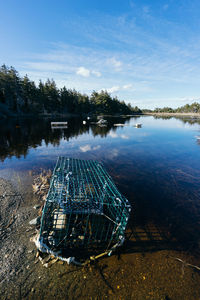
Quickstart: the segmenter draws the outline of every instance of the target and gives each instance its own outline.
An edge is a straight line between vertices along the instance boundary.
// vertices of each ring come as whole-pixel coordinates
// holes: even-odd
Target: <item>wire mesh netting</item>
[[[118,190],[111,178],[106,171],[100,162],[92,160],[83,160],[63,157],[59,157],[56,164],[51,180],[50,186],[43,212],[40,231],[40,241],[53,251],[62,250],[68,251],[81,248],[88,249],[108,249],[117,243],[120,243],[124,237],[125,230],[131,209],[129,202]]]

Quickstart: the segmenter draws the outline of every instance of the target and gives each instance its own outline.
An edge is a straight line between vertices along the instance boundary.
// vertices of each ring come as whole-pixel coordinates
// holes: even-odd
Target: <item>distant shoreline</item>
[[[143,115],[147,115],[160,116],[172,116],[173,118],[173,116],[177,117],[175,116],[179,117],[184,116],[193,117],[200,118],[200,113],[155,113],[153,112],[149,113],[145,113],[144,111]]]
[[[114,113],[116,114],[97,113],[90,114],[84,113],[40,113],[36,114],[26,113],[12,113],[10,112],[6,114],[4,112],[0,112],[0,119],[3,120],[7,119],[26,118],[64,118],[79,117],[84,118],[89,116],[92,118],[100,116],[105,117],[125,117],[123,116],[131,117],[148,116],[169,117],[191,117],[200,118],[200,113],[167,113],[162,112],[158,113],[152,112],[146,112],[127,114],[120,114]]]

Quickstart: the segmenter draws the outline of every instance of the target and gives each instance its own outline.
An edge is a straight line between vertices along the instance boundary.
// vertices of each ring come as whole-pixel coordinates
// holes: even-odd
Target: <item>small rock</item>
[[[42,217],[39,216],[33,219],[28,223],[31,225],[39,225],[40,223],[40,218]]]
[[[43,264],[44,267],[48,268],[49,267],[49,263],[47,263]]]
[[[10,273],[10,275],[14,275],[15,273],[15,271],[13,269]]]
[[[34,209],[38,209],[42,206],[39,204],[35,205],[33,207]]]
[[[30,242],[36,243],[34,242],[36,242],[38,237],[38,232],[37,234],[31,237],[30,238]]]

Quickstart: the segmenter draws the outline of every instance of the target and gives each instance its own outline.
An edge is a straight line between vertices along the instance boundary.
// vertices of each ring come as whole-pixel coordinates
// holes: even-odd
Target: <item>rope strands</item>
[[[39,237],[37,241],[37,246],[41,251],[51,253],[57,253],[57,256],[65,258],[78,253],[87,252],[90,257],[91,253],[97,255],[103,251],[109,254],[123,243],[126,226],[130,215],[131,207],[128,201],[119,191],[101,163],[93,160],[83,160],[63,157],[59,157],[52,175],[50,186],[43,211]]]

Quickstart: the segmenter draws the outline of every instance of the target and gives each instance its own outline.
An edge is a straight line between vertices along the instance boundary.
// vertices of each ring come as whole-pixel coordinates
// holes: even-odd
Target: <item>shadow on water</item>
[[[113,162],[108,159],[105,163],[121,192],[128,198],[132,205],[132,214],[127,231],[127,239],[123,247],[120,251],[127,252],[141,252],[154,251],[168,249],[180,249],[199,254],[200,242],[200,206],[199,201],[200,189],[198,176],[186,173],[180,170],[167,167],[163,168],[155,167],[154,163],[144,159],[142,167],[138,161],[135,165],[128,155],[121,161],[115,161],[115,167],[112,166]],[[14,120],[1,127],[0,136],[0,158],[2,162],[7,158],[16,157],[26,157],[30,148],[36,148],[44,143],[47,145],[59,146],[61,139],[68,140],[74,137],[78,137],[86,133],[90,133],[94,136],[106,137],[112,128],[113,131],[117,130],[114,123],[128,123],[131,118],[108,118],[108,125],[105,127],[100,127],[90,123],[83,125],[83,119],[73,118],[69,120],[68,128],[60,130],[52,130],[50,124],[50,120]],[[193,124],[195,120],[181,119],[182,122],[186,122]]]
[[[121,183],[118,185],[120,189],[126,196],[132,204],[133,211],[130,219],[125,246],[122,251],[127,253],[138,252],[149,252],[161,250],[182,250],[195,255],[200,255],[200,204],[199,202],[200,188],[197,181],[195,185],[193,181],[191,187],[189,184],[184,186],[180,174],[176,177],[168,172],[163,172],[156,176],[152,173],[151,177],[141,177],[141,179],[135,181],[135,185],[128,183],[128,177],[125,184]],[[129,173],[129,176],[134,176],[133,174]]]

